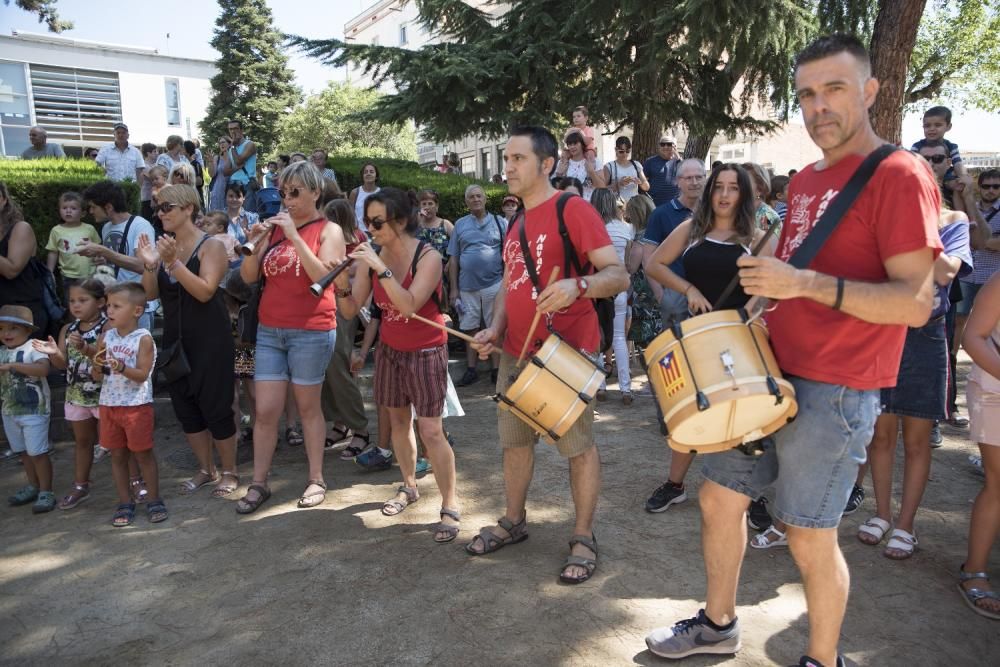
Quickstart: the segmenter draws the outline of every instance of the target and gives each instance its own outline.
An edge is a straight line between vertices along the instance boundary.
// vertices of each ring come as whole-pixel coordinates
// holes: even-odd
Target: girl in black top
[[[693,315],[709,312],[738,271],[736,260],[749,251],[765,232],[756,229],[753,189],[747,173],[740,165],[726,164],[714,171],[708,179],[705,192],[691,219],[680,224],[656,249],[647,262],[646,272],[649,277],[667,287],[684,294],[688,301],[688,309]],[[750,299],[738,286],[719,308],[723,309],[744,307]],[[682,258],[685,275],[681,276],[672,271],[668,266],[678,258]],[[760,255],[772,255],[774,250],[773,238],[761,251]]]

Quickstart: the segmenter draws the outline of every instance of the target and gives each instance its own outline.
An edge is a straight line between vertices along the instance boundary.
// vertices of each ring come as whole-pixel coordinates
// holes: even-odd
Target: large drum
[[[606,369],[590,358],[570,346],[553,332],[505,392],[494,397],[501,409],[509,410],[530,426],[552,445],[569,430],[594,398],[606,375]]]
[[[708,453],[720,451],[760,439],[776,431],[798,414],[793,386],[783,378],[770,346],[766,328],[759,320],[749,321],[744,310],[720,310],[688,319],[657,336],[647,348],[644,354],[651,386],[662,410],[670,448],[681,452]]]

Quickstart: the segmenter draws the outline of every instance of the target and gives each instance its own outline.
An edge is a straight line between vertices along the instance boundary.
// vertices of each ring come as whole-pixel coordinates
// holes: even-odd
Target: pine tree
[[[514,123],[532,122],[555,128],[566,125],[572,108],[585,103],[594,123],[633,127],[634,154],[641,157],[655,153],[655,141],[664,128],[682,123],[693,134],[710,138],[718,132],[760,133],[776,127],[773,121],[754,118],[749,111],[758,100],[786,110],[790,94],[790,58],[806,41],[815,25],[812,2],[805,0],[623,0],[576,0],[569,11],[564,0],[512,0],[506,12],[496,19],[460,0],[415,0],[421,24],[441,41],[414,51],[391,47],[353,44],[338,40],[292,39],[292,43],[323,62],[335,65],[360,64],[378,82],[392,82],[398,93],[383,97],[370,115],[387,123],[413,118],[427,139],[446,142],[470,134],[499,137]]]
[[[293,82],[293,73],[288,67],[288,57],[279,49],[284,36],[273,27],[271,11],[264,0],[218,0],[220,11],[211,45],[221,54],[217,62],[218,73],[211,80],[213,93],[205,118],[198,124],[202,135],[211,146],[216,137],[226,133],[226,122],[231,119],[241,119],[249,137],[258,145],[258,153],[263,154],[272,149],[277,140],[279,119],[301,101],[301,92]]]

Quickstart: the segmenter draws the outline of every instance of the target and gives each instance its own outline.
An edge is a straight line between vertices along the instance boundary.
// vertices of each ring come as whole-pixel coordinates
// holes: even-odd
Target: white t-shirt
[[[138,406],[153,403],[152,369],[144,382],[136,382],[117,372],[104,376],[99,402],[103,406]],[[116,328],[108,327],[104,332],[104,343],[107,356],[124,361],[127,367],[136,368],[141,338],[152,336],[148,330],[139,328],[124,336],[119,335]],[[154,344],[154,367],[156,353]]]
[[[363,187],[358,187],[356,196],[355,209],[356,218],[358,227],[367,232],[369,231],[364,222],[364,203],[368,197],[380,191],[379,186],[372,192],[365,191]]]
[[[637,161],[630,161],[628,166],[619,165],[615,159],[607,163],[604,168],[610,177],[609,184],[609,189],[617,193],[626,204],[633,197],[639,193]],[[631,177],[637,180],[625,185],[621,185],[619,181],[626,177]],[[638,169],[642,169],[640,164]]]
[[[634,230],[631,224],[615,218],[606,224],[606,228],[620,261],[624,262],[627,243],[634,240]]]
[[[594,189],[592,181],[588,175],[586,166],[587,162],[586,158],[578,160],[568,160],[568,164],[565,176],[569,178],[577,178],[584,186],[583,193],[583,197],[586,201],[590,202],[592,194]]]

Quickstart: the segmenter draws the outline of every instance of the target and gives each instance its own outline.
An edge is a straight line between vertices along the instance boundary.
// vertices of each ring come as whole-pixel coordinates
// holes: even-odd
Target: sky
[[[58,9],[62,17],[75,23],[74,29],[63,33],[65,37],[155,48],[166,54],[214,60],[218,56],[210,44],[219,10],[217,3],[206,0],[176,0],[164,2],[109,0],[58,0]],[[266,0],[273,13],[275,26],[283,32],[314,38],[343,37],[343,25],[377,0]],[[1000,152],[1000,116],[979,111],[965,111],[955,108],[953,130],[946,136],[965,152],[978,151]],[[328,80],[344,81],[345,71],[326,67],[313,60],[291,52],[289,65],[295,73],[297,82],[306,94],[324,89]],[[0,4],[0,27],[7,35],[12,30],[41,33],[46,31],[34,16],[11,5]],[[904,146],[922,138],[920,111],[906,115],[903,125]]]

